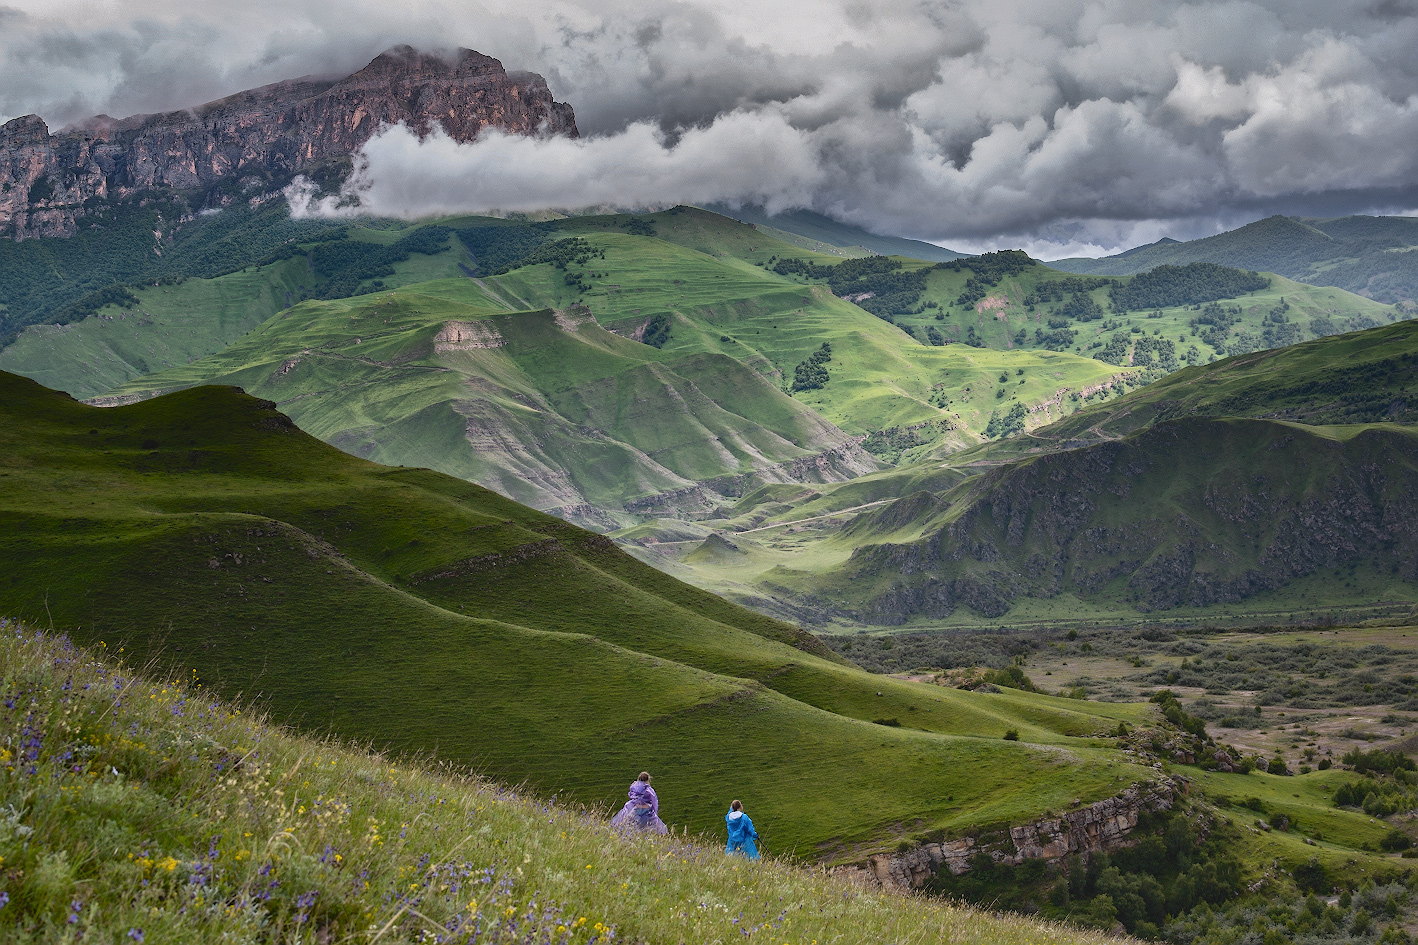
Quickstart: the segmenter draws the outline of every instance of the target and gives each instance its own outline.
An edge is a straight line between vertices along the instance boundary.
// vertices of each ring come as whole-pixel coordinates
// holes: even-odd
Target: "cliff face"
[[[403,122],[422,136],[439,124],[454,139],[468,142],[489,126],[509,133],[578,135],[572,106],[554,101],[543,77],[530,73],[507,73],[499,61],[465,48],[447,58],[401,46],[384,53],[359,72],[340,80],[295,79],[244,92],[193,109],[117,120],[101,115],[54,135],[38,116],[23,116],[0,126],[0,234],[17,238],[70,235],[87,199],[122,197],[150,188],[196,189],[226,178],[252,176],[252,188],[352,153],[384,125]]]
[[[971,871],[971,860],[980,853],[988,854],[995,862],[1015,866],[1031,858],[1052,862],[1070,856],[1112,851],[1132,844],[1131,834],[1145,813],[1170,810],[1182,786],[1168,777],[1157,781],[1132,785],[1119,795],[1071,811],[1059,817],[1010,828],[1007,835],[1003,833],[923,844],[904,852],[870,856],[864,863],[836,868],[833,872],[860,883],[907,891],[926,887],[942,869],[958,875]]]
[[[1366,573],[1418,584],[1418,440],[1407,427],[1376,425],[1356,433],[1346,428],[1311,428],[1265,420],[1198,418],[1165,422],[1121,440],[1020,461],[984,474],[950,492],[898,499],[907,520],[926,522],[916,542],[865,544],[831,579],[835,587],[860,588],[858,618],[896,625],[914,616],[945,617],[961,604],[991,618],[1007,613],[1019,597],[1046,599],[1069,593],[1088,600],[1119,600],[1145,611],[1235,603],[1330,569],[1364,567]],[[901,515],[891,505],[852,524],[860,533],[889,533]]]

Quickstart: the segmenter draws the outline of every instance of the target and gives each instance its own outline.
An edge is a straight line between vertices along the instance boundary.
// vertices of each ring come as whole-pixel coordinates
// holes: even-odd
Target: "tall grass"
[[[790,862],[738,860],[688,837],[622,837],[597,813],[519,794],[450,768],[402,762],[272,727],[257,714],[225,706],[194,679],[155,681],[127,669],[116,655],[0,620],[0,938],[7,942],[136,942],[333,943],[337,942],[656,943],[864,943],[988,942],[992,943],[1103,942],[1105,936],[859,888]]]

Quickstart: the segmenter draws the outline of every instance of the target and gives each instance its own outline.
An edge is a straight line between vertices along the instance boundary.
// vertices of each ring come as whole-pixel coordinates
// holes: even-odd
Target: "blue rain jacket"
[[[749,859],[758,859],[759,855],[755,841],[759,838],[750,818],[741,811],[730,811],[726,817],[728,834],[727,853],[743,855]]]

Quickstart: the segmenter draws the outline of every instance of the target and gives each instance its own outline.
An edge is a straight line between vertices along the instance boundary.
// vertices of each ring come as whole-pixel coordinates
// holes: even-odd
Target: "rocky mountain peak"
[[[532,73],[508,73],[498,60],[469,49],[433,53],[399,45],[383,53],[358,72],[339,80],[297,78],[242,92],[194,108],[115,120],[102,114],[52,134],[38,115],[19,117],[0,126],[0,234],[16,238],[70,235],[91,199],[109,200],[152,189],[203,190],[233,176],[259,183],[256,201],[298,172],[345,159],[384,126],[402,123],[422,136],[439,127],[457,141],[470,141],[487,127],[515,134],[578,135],[572,106],[555,101],[543,77]],[[225,204],[233,199],[228,192],[217,200]]]

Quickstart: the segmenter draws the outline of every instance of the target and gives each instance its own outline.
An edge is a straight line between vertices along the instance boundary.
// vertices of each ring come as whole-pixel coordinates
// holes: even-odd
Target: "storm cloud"
[[[973,249],[1014,244],[1044,256],[1111,249],[1159,238],[1203,235],[1271,213],[1412,212],[1418,201],[1418,8],[1408,2],[1150,2],[1146,0],[1007,0],[733,3],[701,0],[667,3],[531,0],[507,7],[408,0],[404,4],[251,2],[232,18],[229,5],[138,2],[113,5],[13,1],[0,9],[0,118],[36,111],[55,125],[101,112],[120,115],[189,105],[261,83],[303,74],[346,75],[390,45],[467,46],[546,76],[556,96],[575,105],[583,140],[520,139],[494,134],[462,146],[437,133],[422,141],[397,127],[366,144],[342,203],[389,214],[717,202],[805,207],[876,230]],[[303,212],[335,212],[335,204],[295,191]]]

